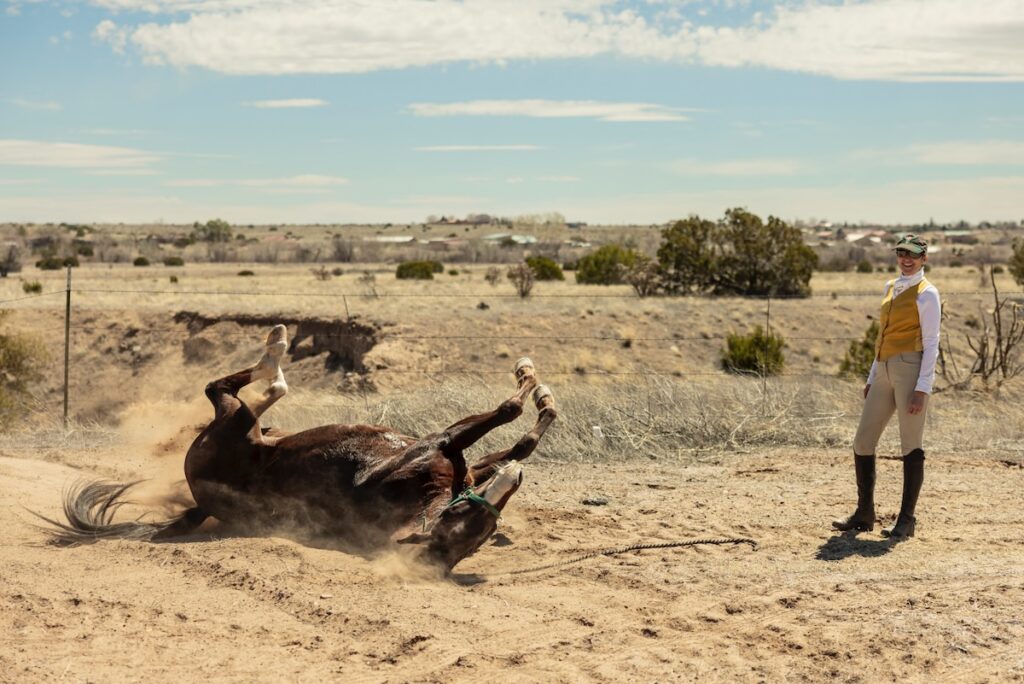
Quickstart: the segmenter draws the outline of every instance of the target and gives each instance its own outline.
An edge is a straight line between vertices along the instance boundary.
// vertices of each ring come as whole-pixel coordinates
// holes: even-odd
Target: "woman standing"
[[[859,505],[849,518],[832,522],[834,529],[872,531],[876,519],[874,501],[876,447],[882,432],[893,414],[897,413],[903,458],[903,496],[900,512],[894,527],[882,531],[883,536],[899,539],[915,536],[915,508],[922,484],[925,458],[922,443],[928,397],[931,393],[938,351],[941,310],[938,290],[924,278],[924,265],[927,261],[927,242],[916,235],[908,234],[898,241],[895,248],[900,277],[887,283],[881,307],[874,359],[864,390],[865,401],[854,443],[854,456]]]

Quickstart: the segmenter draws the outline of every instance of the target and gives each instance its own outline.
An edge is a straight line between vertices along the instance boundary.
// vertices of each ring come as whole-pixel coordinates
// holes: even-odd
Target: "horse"
[[[290,528],[317,537],[333,538],[352,547],[368,549],[393,544],[411,544],[416,558],[450,573],[457,563],[476,551],[495,532],[498,517],[523,482],[523,460],[530,456],[557,415],[551,390],[538,382],[533,362],[524,356],[514,364],[515,393],[491,411],[461,419],[443,430],[416,439],[380,425],[326,425],[290,434],[262,427],[259,418],[289,391],[280,362],[288,346],[286,326],[277,324],[269,332],[262,357],[256,364],[208,383],[204,392],[214,408],[214,417],[192,443],[185,456],[184,471],[195,505],[170,520],[113,522],[114,514],[133,484],[93,482],[77,486],[64,494],[65,523],[49,520],[54,543],[79,544],[106,538],[166,540],[195,532],[209,517],[237,527],[259,530]],[[493,429],[518,419],[531,392],[538,412],[535,425],[510,448],[491,453],[468,465],[463,452]],[[249,404],[238,397],[240,389],[263,380],[269,383],[263,394]]]

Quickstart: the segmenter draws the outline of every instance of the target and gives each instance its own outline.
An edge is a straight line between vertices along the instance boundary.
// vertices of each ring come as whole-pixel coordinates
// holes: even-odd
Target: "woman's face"
[[[927,255],[916,255],[906,250],[898,249],[896,251],[897,260],[900,271],[903,276],[911,276],[915,274],[922,268],[927,259]]]

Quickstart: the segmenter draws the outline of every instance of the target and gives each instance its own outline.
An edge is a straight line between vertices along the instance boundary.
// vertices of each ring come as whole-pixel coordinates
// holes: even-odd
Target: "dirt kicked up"
[[[491,540],[446,578],[424,571],[396,550],[360,556],[321,543],[239,536],[215,527],[181,540],[162,543],[110,541],[72,548],[51,547],[29,511],[58,516],[62,490],[84,475],[123,479],[174,472],[181,454],[126,454],[125,444],[87,448],[38,444],[0,447],[0,606],[0,682],[197,681],[548,681],[1024,681],[1024,514],[1017,502],[1024,487],[1024,471],[1017,462],[930,455],[916,538],[894,545],[874,531],[853,538],[830,532],[829,520],[848,511],[854,496],[849,452],[781,449],[768,452],[708,454],[683,462],[558,463],[542,457],[526,462],[526,479]],[[725,536],[754,537],[760,546],[710,546],[630,552],[525,574],[508,573],[611,546]],[[878,511],[891,519],[899,503],[899,462],[879,462]],[[148,511],[175,489],[171,475],[146,485],[155,494]]]

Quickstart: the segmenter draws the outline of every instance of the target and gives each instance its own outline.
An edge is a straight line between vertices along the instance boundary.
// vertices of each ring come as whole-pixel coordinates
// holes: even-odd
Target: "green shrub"
[[[76,249],[77,255],[85,257],[94,257],[94,248],[90,245],[79,245]]]
[[[163,262],[164,266],[173,267],[179,267],[184,266],[184,261],[182,257],[176,256],[169,256],[163,258]]]
[[[237,273],[238,276],[246,277],[253,276],[256,274],[251,270],[242,270]]]
[[[861,340],[851,341],[844,357],[840,364],[839,376],[855,379],[866,379],[875,357],[875,346],[879,325],[877,321],[873,321],[865,331],[864,336]]]
[[[784,369],[784,357],[783,350],[785,343],[782,337],[771,333],[767,334],[761,326],[756,326],[750,334],[731,333],[727,336],[726,347],[722,352],[721,361],[722,368],[727,371],[739,374],[776,375]]]
[[[180,281],[176,275],[171,275],[170,278],[170,283],[175,284],[176,284]]]
[[[413,261],[400,263],[396,270],[396,279],[407,279],[428,280],[432,279],[435,272],[434,265],[439,262],[425,261]]]
[[[732,295],[791,295],[806,296],[810,294],[809,282],[814,269],[818,264],[818,255],[805,244],[800,230],[773,216],[764,221],[758,216],[741,208],[726,210],[724,218],[712,222],[694,215],[662,230],[662,242],[657,254],[664,277],[666,290],[679,293],[698,292]]]
[[[992,273],[995,274],[1001,274],[1005,272],[1005,271],[1004,267],[1000,265],[997,265],[992,267]]]
[[[856,267],[856,271],[859,273],[872,273],[874,270],[873,266],[870,261],[866,260],[859,261]]]
[[[458,276],[460,272],[459,271],[458,269],[450,269],[447,273],[451,276]]]
[[[228,242],[232,236],[231,226],[225,221],[221,219],[212,219],[203,224],[195,223],[191,237],[195,240],[209,242]]]
[[[577,284],[596,284],[603,285],[622,284],[625,271],[635,263],[637,255],[635,251],[617,244],[603,246],[594,252],[579,259],[575,273]]]
[[[147,267],[150,265],[150,261],[145,256],[138,256],[133,261],[133,265],[137,267]]]
[[[42,284],[38,281],[22,281],[22,287],[23,291],[27,294],[38,294],[42,292]]]
[[[66,267],[65,259],[54,256],[48,256],[50,257],[45,257],[36,262],[36,267],[41,270],[59,270]]]
[[[525,258],[526,264],[530,267],[538,281],[564,281],[565,277],[563,271],[556,262],[548,257],[542,256],[534,256]]]

